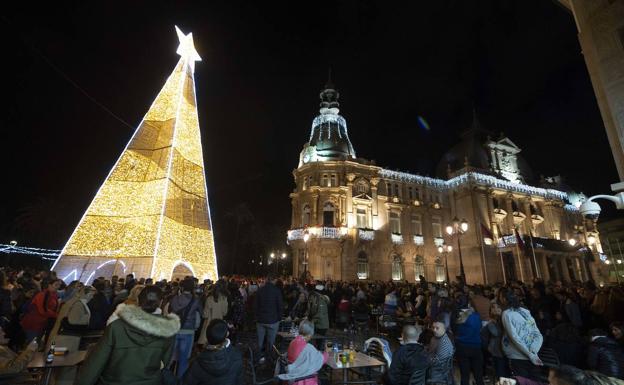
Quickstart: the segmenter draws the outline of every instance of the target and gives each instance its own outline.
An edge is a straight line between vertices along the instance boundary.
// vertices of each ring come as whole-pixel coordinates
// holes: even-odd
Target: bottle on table
[[[46,359],[46,363],[48,364],[52,363],[54,359],[55,349],[55,341],[52,341],[50,345],[50,348],[47,354]]]

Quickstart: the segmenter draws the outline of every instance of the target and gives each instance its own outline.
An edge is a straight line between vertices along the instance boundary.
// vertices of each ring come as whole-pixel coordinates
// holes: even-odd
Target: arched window
[[[303,206],[302,213],[302,227],[309,226],[311,223],[311,210],[309,205],[307,204]]]
[[[392,280],[397,281],[403,280],[403,265],[401,257],[397,255],[396,254],[393,258],[392,267]]]
[[[360,279],[368,279],[369,270],[368,263],[368,258],[367,254],[363,251],[358,252],[357,261],[357,278]]]
[[[424,259],[421,255],[417,255],[414,260],[414,265],[415,281],[419,282],[420,280],[420,276],[426,277],[425,276],[425,270]]]
[[[334,216],[335,208],[333,204],[329,202],[326,202],[323,208],[323,226],[334,226]]]
[[[440,257],[436,257],[435,262],[435,269],[436,281],[439,282],[444,282],[446,279],[445,269],[441,259]]]

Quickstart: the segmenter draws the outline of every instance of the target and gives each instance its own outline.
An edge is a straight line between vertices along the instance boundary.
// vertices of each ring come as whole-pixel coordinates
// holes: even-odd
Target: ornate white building
[[[364,280],[400,280],[417,281],[421,275],[429,281],[453,280],[461,274],[460,259],[463,263],[467,283],[493,283],[511,279],[526,280],[539,277],[549,280],[593,279],[599,283],[607,281],[606,266],[600,262],[601,248],[594,222],[583,219],[577,209],[581,196],[564,187],[558,178],[541,179],[539,187],[528,184],[532,179],[531,171],[519,154],[522,150],[505,136],[493,140],[475,119],[471,127],[465,131],[460,142],[444,156],[438,167],[438,179],[385,169],[357,156],[348,136],[346,120],[339,114],[338,93],[330,83],[321,93],[321,112],[313,121],[310,138],[301,152],[298,167],[292,172],[296,186],[291,194],[292,216],[288,239],[294,254],[293,268],[296,275],[309,274],[315,279]],[[459,235],[460,223],[464,220],[468,230]],[[450,236],[446,229],[456,218],[454,230]]]

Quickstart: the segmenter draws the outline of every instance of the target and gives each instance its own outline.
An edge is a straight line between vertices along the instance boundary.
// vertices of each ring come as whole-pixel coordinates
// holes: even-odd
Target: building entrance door
[[[507,281],[512,280],[517,280],[516,270],[513,252],[507,251],[509,252],[503,252],[502,254],[505,273],[506,279]]]

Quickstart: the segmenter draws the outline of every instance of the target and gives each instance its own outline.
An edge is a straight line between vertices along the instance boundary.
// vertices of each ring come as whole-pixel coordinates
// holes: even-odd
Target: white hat
[[[315,287],[316,290],[321,291],[325,288],[324,287],[322,284],[317,284]]]

